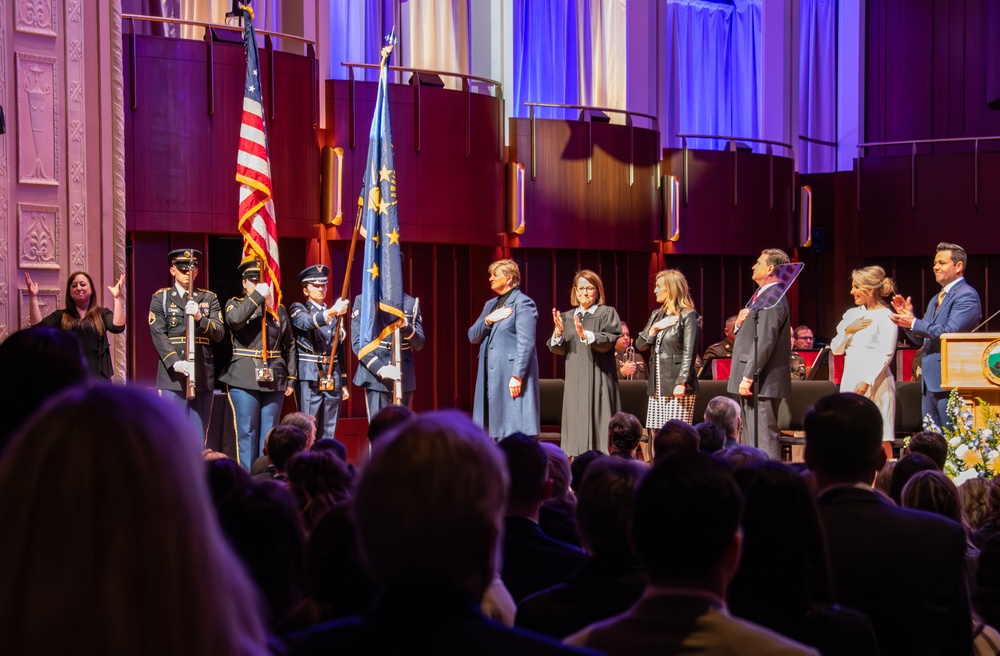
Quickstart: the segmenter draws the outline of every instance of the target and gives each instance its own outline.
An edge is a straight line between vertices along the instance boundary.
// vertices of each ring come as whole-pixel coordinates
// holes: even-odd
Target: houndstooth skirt
[[[646,427],[654,430],[659,430],[669,420],[677,419],[692,424],[695,404],[698,396],[692,394],[677,398],[673,396],[650,396],[648,400]]]

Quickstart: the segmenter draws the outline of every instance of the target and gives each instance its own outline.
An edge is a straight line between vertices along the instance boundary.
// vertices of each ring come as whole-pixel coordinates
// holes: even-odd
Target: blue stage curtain
[[[514,73],[511,115],[518,117],[529,117],[529,109],[522,104],[527,101],[573,104],[583,104],[580,86],[582,60],[589,61],[589,52],[585,56],[582,51],[590,49],[590,38],[581,39],[577,28],[580,10],[589,19],[589,0],[583,0],[583,9],[577,0],[515,0],[513,14],[513,63]],[[536,117],[566,119],[575,119],[579,111],[547,108],[537,108]]]
[[[381,58],[380,52],[385,43],[384,38],[394,28],[393,5],[391,0],[337,0],[330,2],[329,47],[330,78],[335,79],[347,79],[349,75],[347,67],[342,66],[342,62],[350,62],[378,64]],[[355,79],[377,81],[379,76],[378,69],[355,69]],[[399,59],[395,51],[389,63],[395,65]],[[398,35],[400,26],[396,27]]]
[[[667,146],[678,147],[682,144],[674,133],[722,135],[759,138],[761,133],[761,0],[734,0],[731,5],[701,0],[667,0],[664,30],[665,55],[663,111],[665,137]],[[703,139],[690,139],[687,144],[692,148],[715,149],[726,147],[725,142]]]
[[[836,44],[837,0],[801,0],[800,10],[799,77],[799,133],[805,136],[825,141],[837,142],[837,79]],[[835,171],[837,166],[837,148],[801,141],[798,145],[798,166],[801,173]]]

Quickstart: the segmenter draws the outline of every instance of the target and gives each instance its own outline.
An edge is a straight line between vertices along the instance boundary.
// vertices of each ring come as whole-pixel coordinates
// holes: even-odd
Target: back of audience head
[[[874,489],[883,493],[885,497],[891,499],[892,478],[898,462],[897,460],[890,460],[880,469],[876,475],[873,486]]]
[[[652,583],[700,588],[711,587],[718,593],[723,593],[717,586],[730,580],[735,571],[739,556],[739,530],[743,504],[742,495],[726,465],[707,456],[696,454],[679,454],[656,464],[640,483],[633,501],[632,544]]]
[[[464,414],[452,411],[422,413],[381,437],[374,446],[371,461],[362,474],[355,495],[355,508],[361,547],[373,576],[385,585],[445,587],[462,590],[477,601],[493,579],[502,530],[507,481],[503,457],[489,437]],[[546,459],[538,446],[542,462]]]
[[[4,399],[5,408],[3,420],[0,424],[0,456],[13,432],[50,398],[65,388],[86,383],[88,370],[77,336],[74,331],[65,331],[52,328],[35,327],[15,332],[0,344],[0,371],[6,372],[0,379],[0,398]]]
[[[609,453],[619,453],[634,456],[636,450],[639,446],[643,431],[643,427],[637,416],[624,412],[618,412],[610,419],[608,427],[608,435]]]
[[[571,488],[577,493],[589,464],[595,460],[605,456],[603,452],[596,450],[588,450],[575,457],[570,464],[571,472]]]
[[[228,495],[235,490],[253,484],[249,473],[233,459],[224,458],[205,462],[209,492],[214,506],[218,508]]]
[[[294,455],[306,449],[307,438],[305,433],[298,427],[290,424],[280,424],[271,430],[267,437],[267,445],[268,455],[277,472],[284,472],[289,461]]]
[[[889,494],[891,499],[898,505],[902,505],[902,492],[904,487],[915,474],[922,471],[937,471],[937,466],[929,457],[919,453],[912,453],[899,460],[893,471]]]
[[[740,444],[737,444],[714,454],[715,458],[728,464],[730,468],[734,471],[749,464],[769,460],[767,452],[752,446]]]
[[[952,481],[939,471],[934,469],[915,472],[904,486],[901,493],[901,503],[903,507],[930,512],[947,518],[964,525],[960,499],[957,488]]]
[[[503,454],[509,479],[507,515],[535,518],[538,508],[543,500],[548,497],[551,484],[548,472],[548,460],[543,449],[536,440],[521,433],[515,433],[499,441],[499,449]]]
[[[349,501],[351,497],[351,476],[345,463],[331,453],[310,451],[304,451],[295,454],[289,461],[286,470],[289,488],[296,500],[303,523],[307,531],[311,530],[322,514],[335,505]]]
[[[548,463],[548,475],[552,482],[552,487],[549,498],[573,501],[570,489],[571,472],[569,459],[565,453],[560,447],[551,443],[544,442],[540,443],[546,455]]]
[[[316,440],[316,418],[311,414],[304,412],[293,412],[284,416],[280,421],[280,425],[290,425],[298,427],[306,435],[306,445],[305,450],[310,450],[313,446]]]
[[[629,544],[627,528],[632,516],[632,503],[636,487],[650,468],[643,463],[615,458],[600,458],[591,463],[583,477],[576,512],[577,523],[583,544],[590,553],[618,561],[630,561],[634,558]]]
[[[975,581],[974,591],[971,598],[973,608],[980,621],[992,627],[1000,626],[1000,533],[987,540],[981,547]]]
[[[739,403],[733,399],[726,396],[716,396],[709,401],[704,414],[704,421],[714,423],[725,431],[726,435],[734,438],[738,435],[741,421],[741,409]]]
[[[875,473],[885,463],[885,453],[882,449],[882,416],[876,405],[866,397],[851,393],[839,393],[822,398],[805,414],[804,425],[806,436],[805,459],[810,469],[815,474],[820,490],[834,483],[872,483]]]
[[[367,435],[370,444],[374,444],[378,437],[389,430],[409,420],[414,414],[408,407],[400,405],[389,405],[378,411],[370,420]]]
[[[674,419],[667,421],[656,434],[653,441],[654,463],[658,463],[665,459],[681,455],[689,455],[699,452],[699,434],[691,425],[683,421]]]
[[[315,441],[309,451],[316,453],[330,453],[346,464],[348,463],[347,453],[345,445],[341,442],[335,439],[326,438]]]
[[[740,566],[729,590],[729,603],[733,614],[784,633],[801,628],[803,616],[819,604],[829,603],[831,599],[829,572],[818,511],[807,483],[799,473],[785,464],[773,461],[752,462],[734,472],[734,477],[744,495],[745,507],[743,518],[743,553]]]
[[[708,455],[714,454],[724,448],[727,435],[724,429],[712,422],[702,422],[694,426],[699,435],[700,451]]]
[[[1000,525],[1000,476],[996,476],[989,481],[989,483],[986,494],[986,498],[987,514],[984,523],[992,523]]]
[[[931,431],[922,431],[912,435],[907,444],[907,454],[919,453],[925,455],[936,465],[939,470],[943,471],[947,457],[948,447],[947,443],[944,437],[939,433]]]
[[[987,497],[989,486],[989,480],[977,477],[966,480],[958,487],[959,496],[962,508],[963,515],[970,530],[978,530],[985,522],[988,514]]]
[[[267,603],[271,624],[275,625],[304,597],[305,591],[305,537],[297,512],[294,498],[284,485],[271,480],[255,483],[236,490],[227,496],[218,511],[220,525],[233,548],[240,557]]]
[[[24,427],[0,463],[0,523],[5,529],[0,554],[12,566],[0,568],[0,624],[7,653],[264,654],[268,650],[256,592],[219,530],[210,502],[193,428],[183,411],[140,388],[101,385],[72,389],[55,398]]]
[[[357,542],[357,530],[352,510],[347,503],[332,508],[321,517],[308,538],[306,552],[307,584],[311,597],[330,608],[331,618],[336,618],[359,614],[369,606],[378,592],[378,585],[367,572]]]

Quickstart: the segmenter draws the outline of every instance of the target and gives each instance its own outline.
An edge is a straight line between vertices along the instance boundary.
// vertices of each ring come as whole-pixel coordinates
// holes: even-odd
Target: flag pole
[[[363,209],[363,200],[359,198],[358,208],[355,223],[352,234],[351,243],[345,269],[345,275],[340,298],[346,298],[349,290],[350,274],[356,249],[357,239],[361,226],[361,221]],[[339,344],[341,326],[344,315],[338,315],[326,374],[321,382],[320,389],[326,391],[332,391],[334,386],[333,377],[334,362]]]

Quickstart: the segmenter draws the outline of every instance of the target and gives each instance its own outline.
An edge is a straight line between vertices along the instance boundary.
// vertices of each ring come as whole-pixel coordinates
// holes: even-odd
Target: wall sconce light
[[[809,248],[812,244],[812,197],[813,195],[811,186],[805,185],[799,189],[799,211],[798,242],[799,246]]]
[[[321,209],[320,220],[325,225],[341,226],[343,220],[342,207],[343,148],[325,146],[322,150],[322,172]]]
[[[526,228],[524,207],[525,185],[525,166],[518,162],[508,162],[507,167],[507,173],[506,232],[519,235],[524,234]]]
[[[674,242],[678,241],[680,236],[680,223],[679,219],[680,201],[680,182],[678,177],[673,175],[664,175],[660,190],[663,195],[663,209],[664,213],[661,232],[663,240]]]

